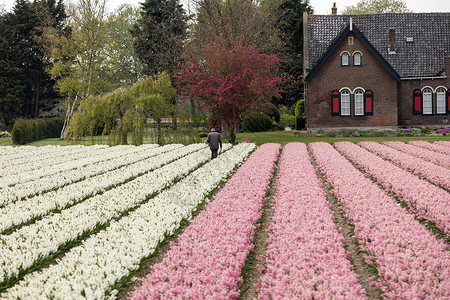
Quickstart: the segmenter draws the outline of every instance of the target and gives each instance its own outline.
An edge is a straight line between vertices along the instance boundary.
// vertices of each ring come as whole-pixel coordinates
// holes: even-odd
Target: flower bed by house
[[[415,157],[420,158],[426,161],[434,163],[434,164],[448,168],[450,168],[450,156],[432,151],[431,149],[427,149],[416,146],[412,144],[400,142],[383,142],[383,144],[395,149],[411,155]]]
[[[355,226],[354,233],[354,238],[360,244],[362,251],[368,252],[367,262],[377,267],[379,277],[375,279],[379,287],[387,298],[401,298],[405,299],[420,298],[440,299],[450,297],[450,291],[448,287],[450,283],[450,254],[447,250],[448,246],[442,240],[438,240],[417,221],[397,204],[395,200],[384,192],[374,183],[355,168],[329,144],[323,143],[311,143],[310,147],[321,171],[333,188],[333,192],[342,204],[342,208],[351,223]]]
[[[358,145],[379,156],[392,162],[398,166],[415,174],[423,177],[435,184],[443,187],[448,190],[450,190],[450,170],[441,166],[436,165],[432,163],[384,145],[374,142],[360,142]]]
[[[337,298],[346,299],[365,299],[364,291],[358,282],[358,277],[353,271],[343,243],[344,238],[339,233],[333,221],[334,217],[330,209],[324,191],[312,165],[305,144],[291,143],[285,146],[280,159],[278,177],[273,207],[274,212],[269,229],[268,249],[266,256],[267,267],[264,274],[258,282],[258,296],[262,299],[328,299]]]
[[[367,174],[373,177],[377,183],[384,187],[388,191],[392,192],[402,200],[406,202],[412,212],[420,219],[425,219],[434,223],[448,235],[450,235],[450,193],[394,165],[358,146],[350,142],[340,142],[334,144],[337,150],[339,151],[364,170]]]

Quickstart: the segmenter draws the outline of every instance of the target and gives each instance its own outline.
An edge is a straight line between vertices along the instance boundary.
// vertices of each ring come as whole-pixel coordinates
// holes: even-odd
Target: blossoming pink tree
[[[210,121],[211,126],[223,126],[229,130],[231,143],[235,141],[235,130],[239,123],[239,115],[269,100],[273,97],[280,97],[278,85],[281,79],[275,76],[280,60],[274,55],[267,55],[259,53],[257,48],[249,47],[238,44],[230,50],[218,43],[211,43],[201,50],[201,61],[196,61],[190,54],[178,77],[178,81],[183,101],[192,99],[198,103],[200,107],[212,114]]]

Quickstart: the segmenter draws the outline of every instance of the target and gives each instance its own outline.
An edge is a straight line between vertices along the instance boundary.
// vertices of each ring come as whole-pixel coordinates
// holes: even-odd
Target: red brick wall
[[[433,95],[433,115],[417,115],[413,114],[413,92],[416,88],[421,90],[425,87],[431,87],[434,92],[439,87],[445,87],[446,89],[450,89],[450,77],[444,79],[410,80],[402,80],[400,86],[399,101],[399,125],[403,126],[418,125],[439,125],[448,126],[450,117],[448,114],[440,115],[436,115],[436,102],[435,93]],[[445,59],[445,69],[448,77],[450,75],[450,57]]]
[[[397,103],[398,93],[398,83],[389,73],[386,69],[351,31],[349,34],[334,51],[310,81],[306,83],[306,98],[307,124],[308,128],[335,127],[363,127],[398,126],[398,107]],[[368,90],[369,89],[373,91],[374,95],[373,107],[374,111],[372,116],[331,116],[331,92],[345,87],[352,91],[358,87]],[[362,66],[353,66],[353,60],[350,56],[350,66],[341,66],[341,55],[342,51],[348,51],[351,55],[355,51],[360,51],[362,54]],[[348,45],[348,36],[354,37],[354,45]],[[351,105],[351,114],[353,114],[353,103]],[[353,101],[353,94],[350,99]]]

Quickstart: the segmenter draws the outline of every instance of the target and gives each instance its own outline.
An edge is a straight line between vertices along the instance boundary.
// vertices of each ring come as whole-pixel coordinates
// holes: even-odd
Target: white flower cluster
[[[74,248],[55,264],[41,271],[30,274],[2,295],[6,299],[24,299],[40,295],[44,298],[65,299],[104,299],[105,295],[112,292],[111,287],[121,279],[129,275],[131,271],[137,269],[141,260],[153,253],[157,245],[176,230],[183,219],[190,218],[193,210],[198,204],[205,200],[206,195],[214,190],[256,146],[252,144],[240,144],[195,171],[170,188],[164,191],[126,216],[117,221],[111,223],[109,227],[84,241],[82,245]],[[184,166],[178,163],[181,159],[163,171],[164,167],[157,170],[161,170],[157,177],[147,176],[132,188],[134,194],[148,195],[153,193],[148,187],[154,184],[163,184],[171,181],[172,173],[178,173]],[[118,200],[125,202],[138,195],[127,196],[128,191],[122,190]],[[199,156],[209,156],[209,150],[205,149],[199,152]],[[192,162],[196,153],[185,158],[186,163]],[[56,227],[54,222],[47,227]],[[102,205],[112,208],[112,204]],[[79,220],[87,219],[86,215]],[[224,144],[225,149],[231,147]],[[100,216],[96,221],[101,222]]]
[[[183,145],[176,145],[172,144],[149,151],[148,154],[155,153],[156,155],[151,157],[113,170],[63,187],[57,190],[35,196],[30,198],[25,201],[18,201],[0,208],[0,232],[3,232],[12,226],[16,226],[46,214],[50,211],[64,209],[66,206],[75,204],[90,196],[102,193],[107,189],[120,184],[134,177],[139,176],[146,172],[160,167],[165,164],[204,147],[202,144],[195,144],[181,148]],[[131,157],[138,158],[144,153],[139,153],[139,155],[128,157],[127,162]]]
[[[50,166],[65,163],[70,160],[71,161],[83,158],[90,155],[90,152],[94,152],[102,149],[106,149],[107,146],[95,145],[91,147],[85,147],[71,146],[46,149],[41,151],[34,151],[33,155],[15,159],[11,158],[8,160],[3,162],[3,166],[0,172],[0,177],[7,176],[9,179],[12,175],[16,178],[18,174],[33,171],[37,169],[48,168]]]
[[[37,147],[35,146],[29,146],[11,147],[13,146],[2,147],[0,151],[0,167],[4,168],[12,165],[16,165],[31,162],[37,159],[54,155],[64,155],[64,153],[69,152],[80,150],[89,151],[89,149],[95,150],[96,149],[109,147],[106,145],[101,145],[87,146],[79,145],[67,146],[49,145]]]
[[[8,174],[8,176],[3,176],[0,184],[0,188],[3,188],[17,184],[35,180],[43,177],[55,175],[59,173],[65,172],[91,164],[111,159],[125,154],[126,152],[124,146],[114,146],[114,151],[108,148],[102,148],[92,151],[92,150],[85,154],[74,154],[69,157],[64,157],[63,161],[56,159],[50,164],[44,164],[39,168],[32,170],[28,170],[25,165],[19,173]]]
[[[112,153],[103,153],[101,157],[97,157],[97,161],[90,163],[86,160],[81,161],[79,160],[73,163],[69,160],[66,165],[72,165],[73,169],[36,179],[36,180],[29,181],[9,187],[0,190],[0,207],[23,198],[43,193],[84,179],[113,170],[117,168],[155,155],[161,153],[159,147],[140,146],[128,152],[127,150],[119,151],[116,147],[106,148]],[[180,145],[173,145],[170,147],[179,147]]]
[[[120,216],[124,213],[145,201],[148,196],[160,191],[174,180],[189,173],[208,158],[209,150],[205,149],[194,153],[146,174],[106,192],[88,199],[59,213],[51,215],[31,225],[23,227],[9,235],[0,236],[2,242],[0,246],[0,280],[4,281],[19,274],[20,270],[25,270],[36,265],[37,261],[50,255],[65,245]],[[167,154],[173,160],[175,154],[169,153]]]

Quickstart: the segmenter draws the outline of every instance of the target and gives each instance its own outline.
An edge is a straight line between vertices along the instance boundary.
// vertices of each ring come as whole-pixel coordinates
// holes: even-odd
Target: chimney
[[[333,4],[332,11],[332,15],[337,15],[337,9],[335,1]]]
[[[389,54],[396,54],[395,41],[395,28],[391,28],[393,27],[389,28],[389,50]]]

